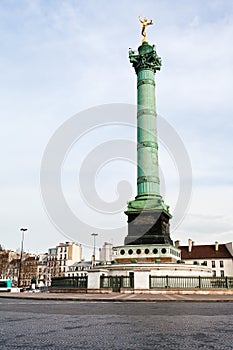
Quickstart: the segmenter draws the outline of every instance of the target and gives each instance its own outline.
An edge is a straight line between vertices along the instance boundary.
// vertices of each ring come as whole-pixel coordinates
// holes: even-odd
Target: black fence
[[[71,289],[75,288],[86,289],[87,287],[88,277],[86,276],[82,276],[78,277],[56,277],[52,278],[51,284],[51,288],[54,289]]]
[[[176,289],[233,289],[233,277],[191,277],[169,276],[149,276],[149,289],[161,289],[165,288]],[[105,289],[109,288],[116,292],[123,288],[124,289],[134,289],[134,276],[100,276],[100,288]],[[53,277],[50,289],[87,289],[88,285],[88,276],[82,276],[78,277]]]
[[[150,289],[157,288],[169,288],[174,289],[172,288],[185,289],[192,289],[196,288],[201,289],[217,289],[222,288],[233,289],[233,277],[190,277],[170,276],[149,276],[149,285]]]
[[[100,288],[110,288],[114,291],[120,291],[121,288],[129,289],[133,289],[134,287],[134,276],[100,276]]]

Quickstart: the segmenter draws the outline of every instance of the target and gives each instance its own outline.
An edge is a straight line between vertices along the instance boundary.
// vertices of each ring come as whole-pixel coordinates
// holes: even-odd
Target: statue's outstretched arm
[[[141,17],[142,16],[138,16],[139,20],[142,24],[144,23]]]

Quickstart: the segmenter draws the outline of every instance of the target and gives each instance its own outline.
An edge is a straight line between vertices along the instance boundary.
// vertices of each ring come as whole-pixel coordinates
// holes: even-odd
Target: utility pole
[[[27,230],[27,228],[21,228],[20,231],[22,232],[21,247],[20,260],[19,267],[18,282],[18,288],[20,288],[21,282],[21,272],[22,268],[23,252],[24,236],[24,234]]]
[[[95,256],[96,242],[96,236],[98,236],[98,233],[92,233],[91,236],[93,236],[93,249],[94,247],[93,252],[93,267],[95,264]]]

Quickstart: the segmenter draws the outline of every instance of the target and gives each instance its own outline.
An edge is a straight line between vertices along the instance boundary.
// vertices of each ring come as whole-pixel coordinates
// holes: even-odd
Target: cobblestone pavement
[[[4,350],[19,349],[59,349],[102,350],[109,349],[113,350],[120,349],[124,350],[139,349],[145,350],[164,349],[169,350],[176,349],[180,350],[185,349],[193,350],[198,349],[205,349],[228,350],[233,349],[233,303],[195,302],[140,302],[103,302],[44,300],[36,300],[0,298],[0,348]]]

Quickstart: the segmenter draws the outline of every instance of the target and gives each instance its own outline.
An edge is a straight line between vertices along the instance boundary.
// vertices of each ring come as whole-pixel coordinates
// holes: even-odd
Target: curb
[[[89,298],[90,297],[73,296],[69,295],[65,296],[47,295],[48,296],[34,295],[15,295],[3,294],[5,295],[0,294],[0,298],[5,299],[31,300],[59,301],[63,301],[63,302],[67,301],[88,302],[107,302],[111,303],[127,302],[131,303],[134,302],[197,302],[195,303],[202,302],[233,302],[233,295],[231,299],[225,295],[224,299],[222,294],[217,296],[220,298],[216,298],[216,296],[205,295],[205,298],[203,295],[199,295],[200,299],[195,295],[186,295],[183,297],[182,295],[174,294],[172,299],[166,298],[166,295],[159,296],[155,297],[151,297],[140,296],[134,295],[134,297],[129,298],[129,294],[125,295],[120,294],[119,297],[114,296],[109,298],[103,297],[98,297],[94,296]]]

